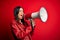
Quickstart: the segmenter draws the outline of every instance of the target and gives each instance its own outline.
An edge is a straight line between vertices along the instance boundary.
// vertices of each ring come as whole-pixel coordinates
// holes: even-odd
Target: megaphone
[[[32,18],[32,19],[37,18],[41,19],[42,22],[46,22],[48,18],[48,14],[46,8],[45,7],[41,7],[39,11],[38,12],[34,12],[30,14],[27,14],[26,17],[27,19]]]

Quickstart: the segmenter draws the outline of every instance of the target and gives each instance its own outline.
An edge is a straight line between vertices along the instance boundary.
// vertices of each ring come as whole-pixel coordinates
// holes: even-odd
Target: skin
[[[19,10],[18,17],[20,21],[23,17],[24,11],[23,13],[23,8],[20,8]]]
[[[19,10],[18,17],[20,24],[21,22],[22,24],[21,19],[23,19],[23,13],[24,15],[23,8],[21,8]]]
[[[23,13],[24,15],[23,8],[21,8],[19,9],[18,18],[20,23],[22,24],[21,19],[23,19]],[[32,30],[28,30],[32,28],[30,27],[26,28],[26,32],[20,27],[23,32],[27,34]]]
[[[18,16],[20,24],[21,22],[22,24],[21,19],[23,19],[23,13],[24,15],[23,8],[20,8],[19,11]],[[32,22],[33,27],[35,24],[34,20],[33,19],[31,20]]]

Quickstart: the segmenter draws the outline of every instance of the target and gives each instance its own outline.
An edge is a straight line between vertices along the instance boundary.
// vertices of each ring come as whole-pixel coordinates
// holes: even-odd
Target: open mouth
[[[20,16],[22,16],[21,14]]]

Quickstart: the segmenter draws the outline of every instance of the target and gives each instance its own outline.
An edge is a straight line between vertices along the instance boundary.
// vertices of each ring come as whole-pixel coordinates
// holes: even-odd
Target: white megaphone
[[[25,16],[29,19],[30,18],[35,19],[33,18],[37,18],[41,19],[42,22],[46,22],[48,18],[47,10],[43,7],[42,6],[38,12],[33,12],[32,14],[28,14]]]

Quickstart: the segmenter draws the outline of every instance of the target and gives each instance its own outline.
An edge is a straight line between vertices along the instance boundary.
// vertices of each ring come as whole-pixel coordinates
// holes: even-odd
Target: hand
[[[31,24],[34,29],[35,23],[34,19],[31,19]]]

